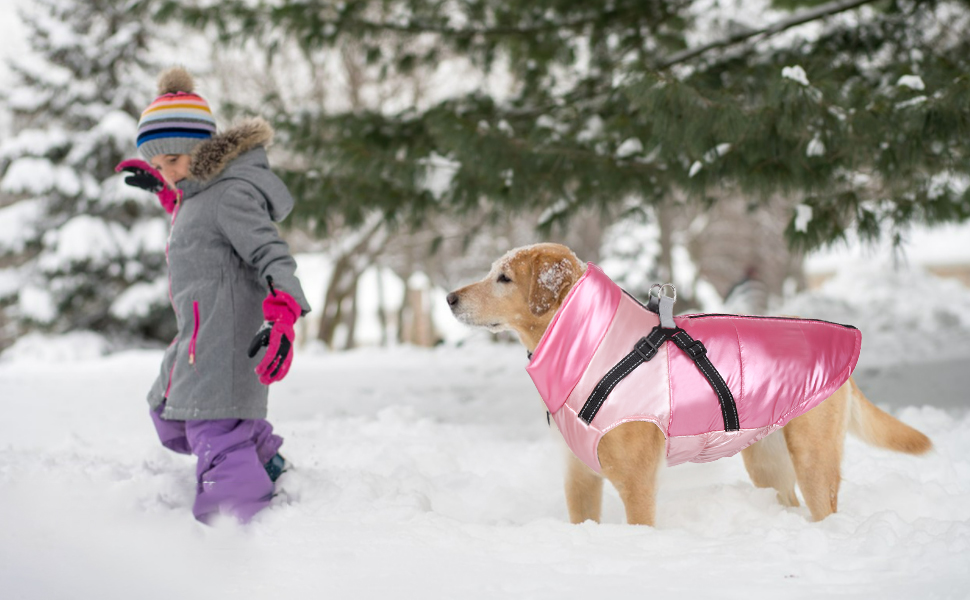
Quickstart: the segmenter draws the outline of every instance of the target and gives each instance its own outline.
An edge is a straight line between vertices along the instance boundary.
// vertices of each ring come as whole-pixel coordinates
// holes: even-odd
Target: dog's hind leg
[[[785,439],[803,498],[811,513],[813,520],[818,521],[837,511],[839,490],[841,479],[841,462],[845,436],[848,426],[849,383],[846,383],[829,398],[808,412],[790,421],[783,429]]]
[[[759,488],[772,488],[776,490],[779,502],[784,506],[793,507],[800,506],[795,492],[796,476],[783,433],[776,432],[746,448],[741,452],[745,467],[754,485]]]
[[[628,523],[633,524],[653,525],[655,520],[657,479],[659,468],[665,459],[666,440],[660,429],[652,423],[641,421],[624,423],[607,433],[599,442],[598,453],[603,474],[616,488],[624,504]]]
[[[571,452],[567,450],[568,455],[565,485],[566,501],[571,523],[575,524],[590,520],[600,522],[602,502],[603,478],[592,470]]]

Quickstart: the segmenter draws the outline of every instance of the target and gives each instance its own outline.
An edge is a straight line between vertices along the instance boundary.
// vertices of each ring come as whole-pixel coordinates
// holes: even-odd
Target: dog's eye
[[[502,283],[511,283],[512,281],[508,276],[503,273],[500,273],[497,278],[497,282]]]

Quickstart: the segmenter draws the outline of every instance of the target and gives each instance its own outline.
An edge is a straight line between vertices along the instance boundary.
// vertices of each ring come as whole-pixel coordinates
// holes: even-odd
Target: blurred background
[[[277,133],[270,160],[298,199],[295,212],[283,225],[314,311],[300,323],[299,344],[330,351],[377,345],[461,343],[470,333],[451,319],[443,298],[447,291],[482,276],[494,259],[515,247],[542,241],[562,241],[640,297],[654,282],[674,281],[680,310],[811,313],[822,304],[813,293],[836,284],[843,307],[823,306],[824,318],[899,320],[899,314],[930,314],[919,328],[965,339],[970,323],[965,291],[970,282],[970,29],[970,3],[964,1],[672,0],[507,0],[385,0],[337,2],[318,0],[0,0],[0,361],[45,339],[74,339],[70,350],[106,354],[122,348],[166,346],[175,332],[165,272],[166,216],[152,195],[124,185],[113,166],[134,153],[139,112],[154,98],[156,74],[175,63],[188,67],[223,128],[239,117],[258,114],[273,122]]]

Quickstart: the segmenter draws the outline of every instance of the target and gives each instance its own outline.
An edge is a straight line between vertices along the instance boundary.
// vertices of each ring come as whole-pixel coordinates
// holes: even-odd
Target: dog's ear
[[[532,277],[529,295],[529,308],[532,315],[539,316],[560,307],[569,291],[579,278],[577,266],[567,257],[538,253],[532,260]]]

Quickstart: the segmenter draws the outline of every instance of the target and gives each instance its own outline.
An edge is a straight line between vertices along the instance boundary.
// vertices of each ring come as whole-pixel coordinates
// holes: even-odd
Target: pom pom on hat
[[[188,154],[202,141],[212,137],[216,130],[216,123],[208,104],[202,97],[194,93],[194,81],[190,74],[182,67],[173,67],[161,72],[158,82],[159,96],[143,111],[138,126],[137,146],[140,153],[147,161],[155,156],[167,154]]]
[[[181,66],[176,66],[167,69],[160,74],[158,80],[158,91],[159,95],[172,94],[180,92],[187,93],[194,93],[194,81],[191,75]]]

